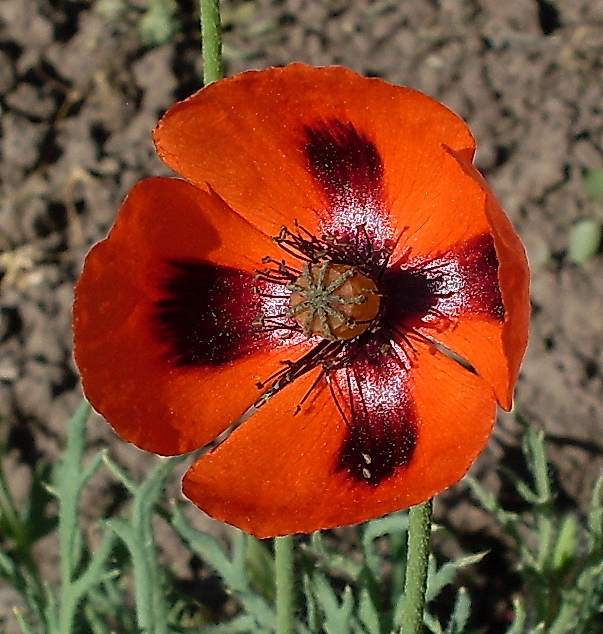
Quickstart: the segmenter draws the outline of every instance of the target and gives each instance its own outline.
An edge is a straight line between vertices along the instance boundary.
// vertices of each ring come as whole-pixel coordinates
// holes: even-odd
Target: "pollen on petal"
[[[168,263],[167,271],[162,284],[162,298],[156,302],[155,320],[158,338],[166,344],[166,358],[177,366],[221,365],[240,357],[251,351],[260,341],[260,335],[253,325],[261,309],[260,301],[253,291],[254,279],[251,274],[227,267],[192,261],[173,261]]]

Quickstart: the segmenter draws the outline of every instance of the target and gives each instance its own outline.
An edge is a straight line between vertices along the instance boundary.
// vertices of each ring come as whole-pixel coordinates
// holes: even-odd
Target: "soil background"
[[[342,64],[359,72],[418,89],[439,99],[467,120],[478,141],[477,166],[484,172],[525,241],[532,269],[533,320],[530,346],[517,391],[517,408],[530,423],[546,431],[550,455],[560,488],[559,502],[581,514],[603,463],[603,259],[600,252],[584,265],[577,266],[566,257],[571,229],[580,218],[603,219],[603,210],[590,199],[583,179],[589,171],[603,168],[603,0],[224,0],[226,74],[300,61],[315,65]],[[173,103],[201,87],[198,17],[193,2],[175,1],[172,21],[150,12],[144,0],[0,0],[0,389],[1,437],[8,449],[3,459],[16,495],[23,495],[31,468],[55,460],[64,442],[66,424],[82,396],[71,354],[71,307],[73,286],[88,248],[106,234],[128,189],[144,176],[170,173],[155,155],[150,135],[160,115]],[[501,487],[495,474],[500,464],[517,464],[519,428],[511,416],[502,416],[491,444],[472,472],[493,487]],[[466,492],[461,484],[439,501],[438,519],[454,526],[471,550],[488,532],[488,522],[477,510],[468,513]],[[109,443],[112,453],[135,473],[142,473],[151,458],[118,440],[98,416],[91,423],[91,447]],[[96,518],[114,502],[110,488],[99,487],[82,512]],[[0,591],[0,614],[7,615],[16,597]],[[39,553],[52,569],[52,545]]]

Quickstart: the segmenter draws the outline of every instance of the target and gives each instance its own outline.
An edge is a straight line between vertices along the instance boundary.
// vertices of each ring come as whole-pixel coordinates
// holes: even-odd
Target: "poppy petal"
[[[397,279],[390,279],[389,285],[397,289],[398,302],[401,307],[409,296],[414,298],[415,315],[398,314],[398,322],[401,327],[412,325],[415,330],[448,348],[468,361],[491,386],[503,408],[511,409],[513,390],[527,343],[529,315],[529,270],[525,251],[517,235],[492,192],[477,170],[459,154],[448,150],[440,180],[432,187],[438,208],[447,209],[447,215],[430,215],[425,208],[413,207],[408,213],[411,230],[402,236],[394,256],[389,278],[395,278],[396,271],[407,271]]]
[[[480,377],[468,371],[425,342],[417,342],[414,352],[401,365],[389,355],[383,356],[387,370],[380,370],[376,359],[369,363],[366,356],[353,375],[339,374],[337,388],[330,390],[324,379],[313,390],[319,370],[309,373],[273,397],[219,446],[196,462],[184,478],[183,491],[192,501],[211,516],[234,525],[261,538],[298,532],[306,533],[336,526],[357,523],[422,502],[460,480],[487,442],[495,416],[495,404],[491,391]],[[355,403],[345,398],[346,383],[356,392]],[[398,453],[393,462],[386,456],[389,448]],[[351,411],[364,401],[365,413]],[[394,343],[395,353],[403,357],[407,354]],[[360,451],[349,451],[354,442],[359,443]],[[365,463],[360,469],[354,462],[354,456]],[[391,462],[381,471],[380,460]]]
[[[502,347],[508,361],[508,378],[506,388],[506,398],[501,399],[501,405],[509,410],[512,405],[513,388],[518,377],[521,364],[528,342],[530,315],[530,300],[529,296],[530,274],[528,261],[525,249],[509,218],[505,213],[483,177],[479,172],[462,154],[452,152],[468,175],[475,179],[486,194],[486,211],[493,238],[499,266],[499,286],[505,310],[505,315],[501,338]],[[501,396],[504,388],[501,384]]]
[[[274,331],[259,332],[251,326],[264,307],[254,289],[254,271],[263,256],[280,254],[273,241],[238,216],[213,192],[204,192],[183,180],[158,178],[141,181],[126,199],[108,238],[91,249],[76,289],[74,312],[75,355],[86,395],[122,437],[147,450],[166,455],[187,452],[214,440],[223,430],[238,419],[262,395],[255,383],[279,371],[282,357],[301,355],[309,346],[298,338],[281,339]]]
[[[438,102],[416,91],[391,85],[378,79],[366,79],[343,67],[314,68],[295,63],[289,67],[247,72],[211,85],[168,110],[154,134],[158,154],[173,170],[201,187],[211,186],[232,208],[269,234],[296,221],[316,235],[332,231],[344,232],[358,224],[366,225],[373,238],[392,238],[409,225],[404,215],[390,215],[391,202],[406,208],[409,192],[418,191],[425,197],[439,173],[445,144],[471,161],[474,150],[473,138],[462,120]]]

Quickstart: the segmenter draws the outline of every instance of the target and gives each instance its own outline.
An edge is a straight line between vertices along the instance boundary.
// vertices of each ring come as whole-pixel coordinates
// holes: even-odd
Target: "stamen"
[[[303,335],[317,339],[315,346],[297,361],[283,360],[281,369],[256,386],[264,392],[254,406],[260,407],[286,386],[316,368],[321,370],[304,396],[296,405],[296,414],[324,379],[342,418],[351,430],[351,421],[366,418],[366,413],[353,411],[355,407],[363,403],[363,398],[353,399],[348,398],[357,388],[351,384],[353,372],[343,372],[348,382],[346,396],[344,386],[332,378],[332,373],[345,368],[353,368],[355,361],[368,344],[406,369],[410,367],[416,352],[408,333],[383,322],[387,315],[379,289],[379,285],[398,243],[386,240],[376,248],[370,234],[362,224],[349,234],[315,236],[296,222],[293,232],[283,227],[274,240],[284,252],[300,263],[300,271],[290,262],[267,256],[261,260],[264,267],[256,272],[256,294],[266,300],[265,311],[254,321],[254,326],[262,330],[275,332],[275,341]],[[367,479],[372,478],[372,456],[359,446],[362,462],[362,476]]]
[[[303,227],[295,222],[296,232],[291,232],[284,226],[274,240],[285,252],[299,260],[309,263],[316,263],[322,261],[329,261],[358,267],[365,274],[374,279],[379,279],[393,251],[394,243],[388,240],[376,247],[369,233],[364,225],[359,225],[353,233],[342,235],[335,235],[327,234],[319,238],[313,235]]]

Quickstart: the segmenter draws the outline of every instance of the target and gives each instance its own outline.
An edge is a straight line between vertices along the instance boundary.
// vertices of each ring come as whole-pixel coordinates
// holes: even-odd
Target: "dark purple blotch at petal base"
[[[191,366],[220,365],[234,360],[244,355],[261,343],[261,336],[253,324],[260,311],[260,298],[253,292],[254,276],[236,269],[194,261],[170,261],[167,267],[166,274],[161,283],[162,299],[156,302],[156,312],[154,318],[158,338],[167,345],[166,360],[177,366]]]
[[[352,479],[376,486],[412,461],[418,438],[416,414],[408,389],[408,368],[403,358],[398,358],[396,352],[383,353],[381,349],[382,343],[374,339],[368,341],[349,366],[336,370],[331,377],[333,395],[345,420],[348,430],[339,458],[336,470],[347,472]]]
[[[458,245],[444,254],[440,254],[420,264],[395,264],[388,268],[383,277],[381,287],[385,297],[385,321],[399,327],[412,326],[429,314],[449,318],[473,315],[486,316],[502,322],[505,313],[498,281],[498,262],[492,236],[485,234]]]
[[[306,141],[304,145],[309,170],[325,193],[333,210],[343,210],[347,206],[372,206],[381,205],[383,185],[383,163],[377,147],[369,138],[358,131],[352,123],[335,120],[326,120],[305,128]]]
[[[505,316],[505,311],[500,290],[498,273],[499,265],[492,235],[483,234],[461,245],[458,254],[454,249],[452,257],[457,259],[460,271],[460,275],[465,281],[462,294],[462,313],[475,315],[485,315],[502,322]]]

